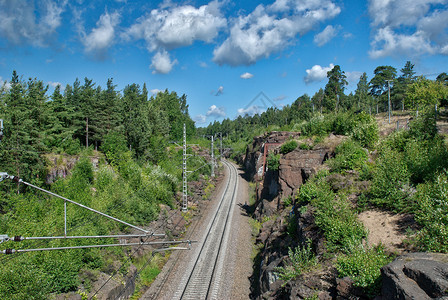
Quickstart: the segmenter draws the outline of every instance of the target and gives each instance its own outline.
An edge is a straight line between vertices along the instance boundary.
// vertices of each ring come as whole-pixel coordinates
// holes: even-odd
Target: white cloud
[[[307,74],[304,79],[305,83],[308,84],[313,83],[311,82],[321,81],[327,78],[327,72],[333,69],[334,65],[335,64],[331,64],[327,67],[323,67],[319,65],[314,65],[311,69],[307,69],[306,72]]]
[[[250,73],[247,72],[245,73],[241,75],[240,74],[240,78],[245,79],[249,79],[254,77],[254,75]]]
[[[88,35],[82,34],[81,40],[85,47],[85,52],[92,55],[98,59],[105,59],[107,52],[108,48],[114,43],[115,33],[115,27],[119,24],[120,15],[116,12],[112,14],[105,12],[100,18],[96,24],[96,26]]]
[[[207,117],[211,116],[214,117],[224,117],[226,116],[225,109],[224,107],[218,107],[215,105],[211,105],[213,106],[210,106],[206,114]]]
[[[3,88],[7,90],[9,90],[11,87],[10,83],[6,80],[4,80],[0,75],[0,89],[4,89]]]
[[[196,124],[205,124],[206,122],[206,116],[201,114],[197,115],[193,118],[193,119]]]
[[[220,9],[221,2],[213,1],[198,8],[188,5],[170,7],[166,9],[155,9],[145,16],[138,19],[137,21],[124,35],[129,38],[143,39],[147,42],[148,48],[152,51],[160,48],[169,49],[191,45],[196,40],[203,41],[209,43],[216,37],[220,29],[224,28],[227,24],[227,20],[221,16]]]
[[[152,59],[152,63],[150,67],[151,68],[153,69],[153,74],[168,74],[178,62],[176,59],[172,61],[168,52],[164,50],[160,52],[158,52],[154,55]]]
[[[162,92],[162,90],[158,89],[151,89],[150,91],[152,95],[156,95],[160,92]]]
[[[427,53],[434,54],[436,50],[427,36],[424,32],[418,31],[411,35],[401,34],[394,32],[391,28],[388,27],[379,29],[374,39],[371,43],[372,48],[369,52],[369,55],[373,58],[378,58],[386,56],[392,56],[404,54],[406,55],[413,56],[419,55]]]
[[[279,0],[270,6],[258,5],[254,11],[246,16],[240,16],[234,20],[230,30],[230,35],[221,45],[214,49],[214,56],[213,60],[220,65],[226,64],[234,66],[241,65],[250,65],[263,58],[269,57],[272,53],[279,52],[292,43],[293,40],[298,34],[303,35],[309,31],[320,22],[333,18],[339,14],[341,10],[337,5],[330,0],[309,0],[305,1],[299,0]]]
[[[45,1],[39,2],[36,7],[35,1],[0,1],[0,36],[4,38],[11,44],[16,45],[30,44],[34,46],[43,47],[49,46],[52,42],[56,34],[56,30],[61,24],[61,15],[65,10],[67,4],[67,0],[59,1],[54,1],[49,0]]]
[[[372,22],[373,34],[374,38],[371,43],[371,49],[369,53],[372,58],[377,58],[387,56],[418,56],[424,54],[446,54],[443,49],[448,43],[448,10],[448,0],[369,0],[369,14]]]
[[[314,39],[314,43],[318,46],[320,47],[326,44],[334,38],[338,33],[340,29],[340,26],[334,27],[332,25],[328,25],[323,31],[315,35]]]
[[[217,91],[215,95],[215,96],[219,96],[223,94],[224,90],[224,87],[222,86],[220,86]]]
[[[55,88],[59,85],[62,91],[63,90],[65,89],[61,83],[59,82],[55,82],[49,81],[48,84],[50,86],[54,88]]]
[[[208,66],[206,62],[199,62],[199,66],[203,68],[207,68]]]
[[[221,14],[220,10],[222,3],[218,1],[213,1],[205,5],[196,8],[190,5],[180,5],[164,2],[159,9],[155,9],[141,18],[137,19],[136,23],[123,33],[122,37],[126,40],[145,40],[148,52],[163,51],[191,45],[196,41],[202,41],[210,44],[218,34],[220,30],[226,28],[227,24],[227,20]]]
[[[237,114],[242,116],[246,115],[253,116],[257,114],[260,114],[266,111],[266,108],[255,105],[253,105],[246,108],[240,108],[236,111],[239,113]]]

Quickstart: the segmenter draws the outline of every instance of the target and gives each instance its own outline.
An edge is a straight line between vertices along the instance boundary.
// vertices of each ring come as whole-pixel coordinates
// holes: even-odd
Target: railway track
[[[180,281],[172,299],[217,299],[219,295],[219,290],[223,283],[222,273],[224,268],[225,252],[230,232],[230,224],[232,217],[232,208],[234,207],[236,195],[238,188],[238,173],[236,167],[230,163],[223,161],[224,165],[228,168],[229,174],[224,192],[215,211],[211,221],[208,225],[204,235],[193,251],[195,251],[193,258],[188,265],[184,275]]]

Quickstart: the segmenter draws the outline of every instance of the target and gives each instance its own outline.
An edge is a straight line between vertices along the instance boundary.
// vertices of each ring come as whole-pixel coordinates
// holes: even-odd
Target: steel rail
[[[206,299],[209,295],[211,286],[214,279],[214,274],[216,270],[216,266],[221,252],[222,244],[226,230],[229,217],[236,192],[236,188],[238,181],[236,169],[233,165],[226,162],[225,163],[229,170],[229,179],[227,183],[226,188],[223,194],[218,207],[206,233],[204,241],[195,260],[193,267],[185,283],[181,288],[182,288],[180,299]],[[206,259],[204,256],[211,256],[212,273],[207,276],[203,274],[197,274],[199,269],[207,267],[202,265]],[[199,291],[197,285],[202,285],[204,291]],[[233,188],[233,193],[229,193],[229,188]],[[212,245],[210,243],[214,242],[217,238],[216,244]],[[216,229],[217,224],[222,228]],[[220,223],[224,221],[224,225]],[[203,287],[205,283],[207,286]],[[204,294],[197,294],[201,292]],[[190,292],[194,295],[189,294]]]

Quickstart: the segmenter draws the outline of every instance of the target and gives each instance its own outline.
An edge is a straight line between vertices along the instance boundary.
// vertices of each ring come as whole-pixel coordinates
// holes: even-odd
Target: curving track
[[[223,161],[224,165],[228,168],[229,174],[224,192],[212,219],[207,228],[203,237],[195,248],[195,254],[185,270],[185,274],[180,281],[175,293],[172,299],[218,299],[219,288],[222,286],[222,275],[224,267],[225,255],[229,238],[232,210],[235,204],[236,195],[238,188],[238,173],[236,167],[230,163]]]

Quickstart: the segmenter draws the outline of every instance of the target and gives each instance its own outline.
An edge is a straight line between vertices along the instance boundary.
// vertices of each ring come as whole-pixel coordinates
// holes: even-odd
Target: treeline
[[[170,140],[182,140],[183,124],[186,123],[188,136],[195,135],[195,126],[188,112],[188,106],[185,95],[179,96],[174,92],[165,91],[149,97],[145,83],[142,88],[137,84],[127,85],[122,92],[118,91],[112,79],[108,79],[105,89],[86,77],[83,84],[77,78],[74,83],[65,87],[57,86],[52,94],[48,96],[48,86],[36,78],[30,78],[24,82],[14,70],[8,87],[4,84],[0,92],[0,118],[4,120],[4,137],[0,145],[2,171],[30,179],[43,178],[44,164],[41,154],[46,152],[76,154],[83,148],[92,147],[97,150],[110,151],[116,148],[124,147],[132,151],[134,158],[143,161],[149,161],[155,164],[166,158],[165,149]]]
[[[297,98],[291,105],[287,105],[281,109],[271,107],[261,114],[238,116],[235,120],[225,119],[221,122],[210,123],[207,127],[199,129],[199,134],[212,134],[220,132],[234,143],[254,134],[271,126],[282,127],[287,129],[297,123],[308,120],[316,113],[335,113],[351,111],[363,111],[370,114],[388,111],[389,89],[390,89],[391,110],[416,110],[430,104],[447,105],[448,97],[443,95],[442,87],[448,85],[448,73],[440,73],[435,81],[427,79],[421,76],[417,76],[412,63],[408,61],[398,74],[396,67],[388,66],[379,66],[374,71],[374,77],[370,80],[365,72],[361,75],[355,91],[347,95],[345,93],[347,84],[346,75],[339,65],[334,66],[327,74],[328,81],[324,88],[320,89],[312,96],[305,94]]]
[[[40,80],[31,78],[24,81],[13,71],[12,80],[0,90],[0,119],[4,119],[4,136],[0,144],[0,172],[6,172],[77,202],[138,226],[146,226],[163,212],[167,223],[174,214],[167,212],[176,208],[182,175],[182,149],[170,141],[182,141],[184,122],[188,137],[194,137],[196,128],[189,115],[186,95],[179,96],[174,92],[163,91],[149,98],[146,85],[130,84],[120,92],[109,78],[105,89],[86,78],[83,84],[78,80],[63,89],[58,85],[52,94],[48,96],[48,87]],[[135,249],[110,247],[106,249],[80,249],[60,251],[46,251],[0,255],[0,299],[47,299],[61,293],[76,292],[84,297],[89,293],[101,291],[103,287],[94,289],[93,283],[103,272],[115,279],[127,275],[131,264],[138,265],[142,259],[137,257]],[[10,236],[62,236],[65,224],[63,201],[9,180],[3,180],[0,186],[0,234]],[[124,233],[131,233],[130,228],[70,204],[67,207],[67,231],[69,235],[93,236]],[[117,243],[116,239],[73,239],[65,240],[26,241],[22,243],[0,242],[0,250],[10,249],[45,248]],[[190,174],[189,180],[198,180],[199,176],[207,180],[210,174],[210,167],[203,167],[205,160],[190,149],[189,169],[199,171]],[[69,161],[76,162],[65,178],[55,178],[55,182],[46,184],[47,169],[65,164]],[[140,274],[137,284],[137,290],[154,279],[161,266],[157,263]],[[162,223],[156,233],[171,234]],[[98,161],[97,167],[93,167],[92,156]]]

